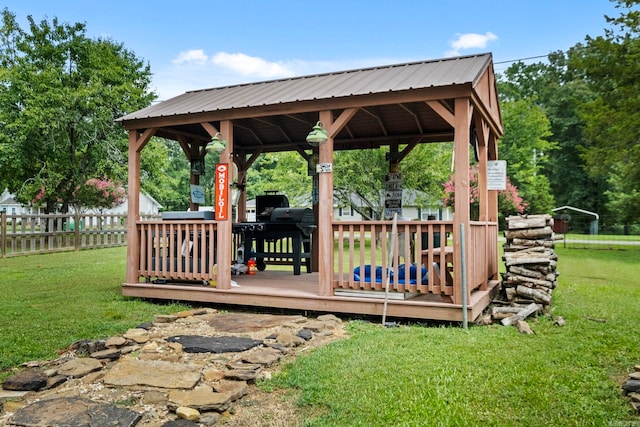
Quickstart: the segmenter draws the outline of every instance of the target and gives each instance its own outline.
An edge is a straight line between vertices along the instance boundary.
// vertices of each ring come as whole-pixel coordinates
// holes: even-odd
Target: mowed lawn
[[[265,390],[285,388],[284,395],[298,403],[301,417],[308,426],[587,426],[632,425],[640,420],[630,413],[630,406],[620,392],[620,385],[634,366],[640,364],[640,339],[638,333],[640,322],[640,250],[633,248],[622,250],[582,250],[558,248],[560,280],[553,297],[552,314],[566,318],[566,326],[558,327],[546,316],[529,321],[536,335],[520,335],[515,328],[496,325],[463,329],[456,324],[414,324],[398,319],[400,328],[381,328],[378,320],[349,322],[350,337],[299,357],[272,380],[259,384]],[[0,259],[0,360],[3,378],[21,363],[36,359],[55,358],[57,351],[80,339],[105,337],[122,332],[159,314],[186,309],[185,305],[162,303],[121,297],[119,289],[125,273],[125,248],[96,250]]]
[[[58,351],[81,339],[99,339],[123,332],[143,322],[150,321],[157,314],[167,314],[187,307],[183,305],[156,303],[121,296],[120,288],[125,276],[126,249],[122,247],[74,252],[65,252],[0,259],[0,376],[6,377],[8,369],[26,361],[55,358]]]
[[[515,328],[498,325],[470,328],[467,332],[456,325],[410,325],[386,329],[372,323],[354,322],[351,326],[352,337],[300,358],[267,386],[294,389],[303,409],[309,412],[308,426],[607,426],[640,424],[640,419],[631,413],[631,407],[622,395],[620,386],[634,366],[640,364],[640,250],[558,250],[559,286],[553,296],[552,315],[566,318],[566,327],[557,327],[549,316],[529,321],[536,335],[520,335]]]

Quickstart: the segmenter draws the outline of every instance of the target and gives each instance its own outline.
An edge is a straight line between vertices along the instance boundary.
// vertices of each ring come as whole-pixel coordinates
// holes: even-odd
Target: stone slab
[[[263,340],[258,340],[245,337],[225,336],[211,337],[188,335],[180,335],[167,338],[166,341],[171,342],[176,342],[182,344],[184,352],[191,353],[215,353],[242,352],[262,344]]]
[[[129,359],[122,360],[111,369],[104,377],[104,383],[108,385],[123,386],[148,386],[172,389],[190,389],[194,387],[200,379],[201,371],[201,366],[193,364],[183,363],[174,363],[157,360],[146,360]]]
[[[112,405],[97,403],[87,399],[76,397],[64,397],[60,398],[43,400],[35,402],[18,410],[10,420],[11,425],[24,427],[39,426],[58,426],[91,427],[117,426],[126,427],[135,426],[143,416],[138,413],[125,408],[120,408]]]
[[[26,391],[36,391],[47,386],[47,377],[42,371],[36,370],[29,370],[27,371],[21,372],[4,380],[2,386],[5,390]]]
[[[171,390],[169,396],[169,407],[189,407],[201,411],[214,411],[221,412],[228,409],[232,396],[227,393],[214,392],[212,388],[208,386],[201,386],[193,390]]]
[[[66,376],[79,378],[84,376],[92,372],[102,369],[103,365],[99,360],[92,358],[76,358],[78,359],[73,359],[65,363],[58,368],[58,374]]]
[[[268,328],[279,326],[284,324],[296,322],[305,318],[302,316],[280,315],[245,313],[221,313],[211,317],[208,322],[210,326],[221,332],[236,333],[253,332]]]

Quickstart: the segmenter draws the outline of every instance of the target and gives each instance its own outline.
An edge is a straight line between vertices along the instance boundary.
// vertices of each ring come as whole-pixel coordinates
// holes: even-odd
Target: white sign
[[[332,172],[332,163],[318,163],[316,166],[316,172],[319,173],[328,173]]]
[[[507,176],[506,172],[507,164],[505,160],[497,160],[493,161],[487,161],[487,190],[506,190],[506,180]]]

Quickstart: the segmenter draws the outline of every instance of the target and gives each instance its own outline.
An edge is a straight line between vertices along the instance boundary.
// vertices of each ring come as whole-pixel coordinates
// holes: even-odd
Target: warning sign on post
[[[229,194],[228,187],[228,183],[229,167],[228,163],[216,163],[215,182],[215,219],[221,221],[228,220],[228,216],[227,211]]]
[[[400,217],[402,213],[402,177],[400,173],[389,173],[385,178],[385,204],[384,215],[386,219],[392,218],[394,213],[397,213]]]
[[[497,160],[493,161],[487,161],[487,190],[506,190],[506,180],[507,176],[506,171],[507,164],[505,160]]]

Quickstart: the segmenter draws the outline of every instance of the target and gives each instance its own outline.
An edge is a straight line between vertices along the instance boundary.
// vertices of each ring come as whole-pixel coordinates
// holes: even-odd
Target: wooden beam
[[[424,133],[422,124],[420,122],[418,116],[413,109],[412,109],[405,105],[401,103],[399,106],[413,117],[415,123],[417,128],[420,133]]]
[[[338,118],[334,120],[328,133],[330,138],[335,138],[342,128],[346,126],[351,119],[357,112],[359,108],[350,108],[343,111]],[[324,123],[325,128],[328,126]]]
[[[442,104],[440,100],[434,100],[432,101],[426,101],[427,105],[450,125],[454,127],[456,123],[455,116],[447,107]]]
[[[369,111],[369,108],[362,108],[359,110],[361,110],[372,117],[377,121],[380,128],[380,129],[384,135],[384,136],[388,136],[388,132],[384,124],[384,123],[378,114],[376,114],[371,111]]]
[[[211,124],[207,122],[200,122],[201,125],[207,132],[211,137],[212,139],[219,132],[217,128]]]

